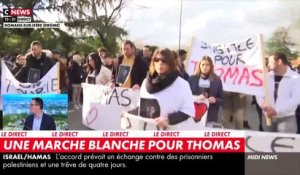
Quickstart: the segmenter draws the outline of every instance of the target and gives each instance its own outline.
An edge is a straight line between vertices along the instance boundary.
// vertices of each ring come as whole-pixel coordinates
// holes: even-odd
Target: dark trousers
[[[263,121],[262,123],[263,115],[262,110],[258,103],[257,102],[256,98],[254,95],[253,98],[252,104],[255,104],[256,109],[258,114],[259,120],[259,131],[263,131]]]
[[[300,134],[300,106],[299,104],[296,110],[296,114],[294,115],[296,115],[297,129],[297,133]]]

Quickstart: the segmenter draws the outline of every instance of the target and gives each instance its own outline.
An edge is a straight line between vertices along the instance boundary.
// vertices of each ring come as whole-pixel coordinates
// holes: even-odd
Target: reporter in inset
[[[150,69],[146,79],[144,80],[140,90],[140,98],[152,100],[153,99],[157,100],[159,105],[160,111],[160,116],[154,116],[156,125],[161,128],[165,128],[171,125],[175,125],[180,123],[186,120],[190,117],[194,115],[195,111],[194,106],[192,93],[189,86],[188,82],[181,78],[172,51],[168,49],[160,49],[155,51],[150,64]]]
[[[90,53],[88,56],[88,74],[86,80],[87,83],[89,83],[89,79],[91,78],[95,79],[95,84],[104,85],[109,85],[111,81],[111,71],[103,65],[98,54],[94,53]]]
[[[209,56],[203,56],[196,66],[195,73],[188,80],[193,95],[198,97],[201,101],[207,99],[209,103],[209,105],[207,117],[207,122],[206,126],[212,127],[213,124],[217,122],[220,105],[222,104],[224,96],[223,93],[223,88],[221,79],[214,73],[214,66],[212,60]]]
[[[300,103],[300,76],[295,72],[288,66],[288,62],[286,56],[282,53],[276,53],[269,56],[268,66],[271,71],[268,74],[268,90],[270,99],[269,105],[263,96],[257,96],[257,100],[263,111],[266,117],[270,117],[271,121],[271,126],[265,126],[267,131],[276,132],[297,133],[297,127],[295,113],[297,107]]]
[[[23,130],[56,130],[56,126],[53,117],[51,117],[43,112],[43,108],[44,104],[42,99],[38,97],[36,98],[32,98],[32,100],[30,104],[30,111],[32,114],[26,117],[25,122],[23,128]]]
[[[20,70],[20,71],[15,74],[16,79],[21,82],[25,82],[24,83],[29,81],[30,71],[35,70],[36,76],[40,76],[37,78],[38,80],[44,77],[52,67],[55,63],[54,62],[51,58],[47,57],[45,52],[42,52],[42,46],[41,42],[37,41],[33,41],[31,44],[31,53],[27,55],[26,59],[26,63]]]

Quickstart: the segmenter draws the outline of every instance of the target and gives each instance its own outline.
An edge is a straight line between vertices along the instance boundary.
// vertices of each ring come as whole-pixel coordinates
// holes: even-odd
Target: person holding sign
[[[87,58],[88,58],[88,75],[86,79],[86,83],[104,85],[108,85],[110,84],[111,76],[111,71],[103,65],[98,54],[94,53],[90,53]]]
[[[35,83],[41,79],[44,75],[46,75],[55,63],[54,62],[51,58],[47,57],[45,52],[42,52],[42,46],[41,42],[37,41],[33,41],[31,44],[31,53],[26,55],[26,62],[24,66],[15,74],[15,78],[19,81],[24,83],[28,82],[29,83]]]
[[[122,55],[118,57],[116,65],[112,73],[112,81],[113,85],[119,86],[124,88],[128,88],[139,89],[142,83],[146,76],[148,69],[147,65],[145,61],[142,57],[136,55],[136,51],[135,46],[131,41],[127,40],[123,43],[122,47],[123,53]]]
[[[260,96],[257,96],[258,103],[261,107],[265,116],[271,118],[271,126],[266,127],[267,131],[275,132],[296,133],[297,131],[297,127],[295,113],[297,107],[300,103],[300,90],[299,92],[300,84],[300,76],[295,72],[288,66],[288,62],[286,56],[282,53],[275,53],[270,56],[268,60],[268,66],[271,71],[268,73],[269,89],[268,94],[270,98],[267,104],[267,100]]]
[[[160,128],[166,128],[170,125],[175,125],[180,123],[186,120],[195,114],[194,108],[193,97],[188,82],[181,78],[172,51],[168,49],[159,49],[161,50],[156,50],[151,61],[150,65],[150,69],[146,79],[144,80],[140,90],[140,95],[141,99],[148,99],[148,101],[153,101],[154,111],[153,109],[143,110],[146,112],[148,111],[149,118],[154,118],[156,126]],[[142,112],[142,109],[151,107],[153,106],[142,106],[142,101],[139,105]],[[149,104],[148,102],[143,104]],[[160,107],[154,107],[158,105]],[[180,93],[177,91],[180,90]]]
[[[207,116],[207,121],[206,125],[208,126],[212,126],[213,124],[217,122],[220,105],[222,104],[223,98],[223,88],[221,79],[214,73],[214,66],[212,60],[209,56],[203,56],[203,57],[197,64],[194,75],[191,76],[188,80],[192,93],[195,96],[201,101],[206,100],[210,103]]]

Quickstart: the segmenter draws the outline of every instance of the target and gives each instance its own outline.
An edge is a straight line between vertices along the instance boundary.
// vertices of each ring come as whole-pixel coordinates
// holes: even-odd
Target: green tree
[[[73,46],[73,50],[84,54],[88,54],[92,52],[96,52],[99,46],[102,46],[102,44],[100,40],[94,37],[90,37],[92,36],[88,37],[85,37],[77,38]]]
[[[267,52],[269,53],[280,52],[284,53],[287,57],[289,59],[293,59],[297,57],[297,52],[294,52],[290,49],[295,46],[295,43],[291,41],[291,40],[288,34],[288,29],[283,27],[279,27],[281,28],[277,28],[270,38],[267,43]]]
[[[75,39],[67,33],[59,29],[35,29],[31,28],[27,29],[7,29],[0,27],[0,49],[5,50],[9,52],[13,52],[14,48],[18,47],[22,49],[22,52],[26,52],[30,45],[33,40],[38,40],[43,43],[43,47],[47,49],[51,49],[58,48],[64,53],[68,52],[68,51],[72,50],[73,44],[75,43]],[[33,18],[37,21],[41,21],[40,17],[34,12],[39,11],[43,11],[50,10],[50,3],[53,0],[44,1],[46,0],[28,0],[24,1],[10,0],[1,0],[0,5],[4,8],[16,8],[20,7],[25,8],[29,8],[33,9]],[[1,18],[1,24],[3,21]]]
[[[155,50],[159,48],[158,46],[154,45],[152,47],[151,45],[151,50],[154,55]]]
[[[70,27],[70,30],[75,29],[77,33],[80,37],[87,36],[85,37],[94,36],[98,36],[98,38],[101,42],[103,46],[113,53],[118,52],[118,47],[117,40],[128,34],[123,28],[117,26],[117,22],[121,15],[120,13],[126,4],[123,0],[79,0],[75,1],[63,0],[54,0],[50,2],[51,8],[61,13],[66,17],[66,21],[63,21],[66,26]]]
[[[294,42],[296,44],[294,48],[293,46],[293,50],[298,51],[298,56],[300,56],[299,54],[300,50],[300,18],[297,19],[291,23],[291,24],[288,28],[288,33],[293,43]]]

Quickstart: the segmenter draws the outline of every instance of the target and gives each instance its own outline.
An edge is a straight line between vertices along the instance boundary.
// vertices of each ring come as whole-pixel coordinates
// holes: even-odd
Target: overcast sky
[[[182,45],[185,47],[189,45],[193,36],[200,38],[205,41],[213,43],[222,43],[231,42],[244,39],[254,34],[262,33],[267,40],[277,27],[287,27],[300,16],[300,1],[294,0],[204,0],[183,0],[182,27]],[[167,47],[178,48],[179,28],[180,4],[181,0],[132,0],[123,12],[119,24],[121,26],[128,30],[129,34],[127,38],[132,40],[141,45],[145,44],[156,45]]]
[[[244,39],[257,34],[262,33],[265,41],[269,38],[276,28],[281,27],[288,27],[294,21],[300,18],[300,1],[296,0],[183,0],[182,19],[182,47],[187,48],[190,44],[193,36],[210,43],[221,43],[232,42]],[[157,45],[163,47],[169,47],[174,49],[178,48],[180,9],[181,0],[127,0],[128,4],[123,11],[120,19],[118,25],[125,28],[129,34],[126,38],[134,41],[138,46],[142,46],[146,44],[153,45]],[[52,19],[49,19],[49,14],[42,14],[46,19],[44,20],[54,22],[56,19],[52,13]],[[300,28],[297,27],[294,36],[300,36]]]

